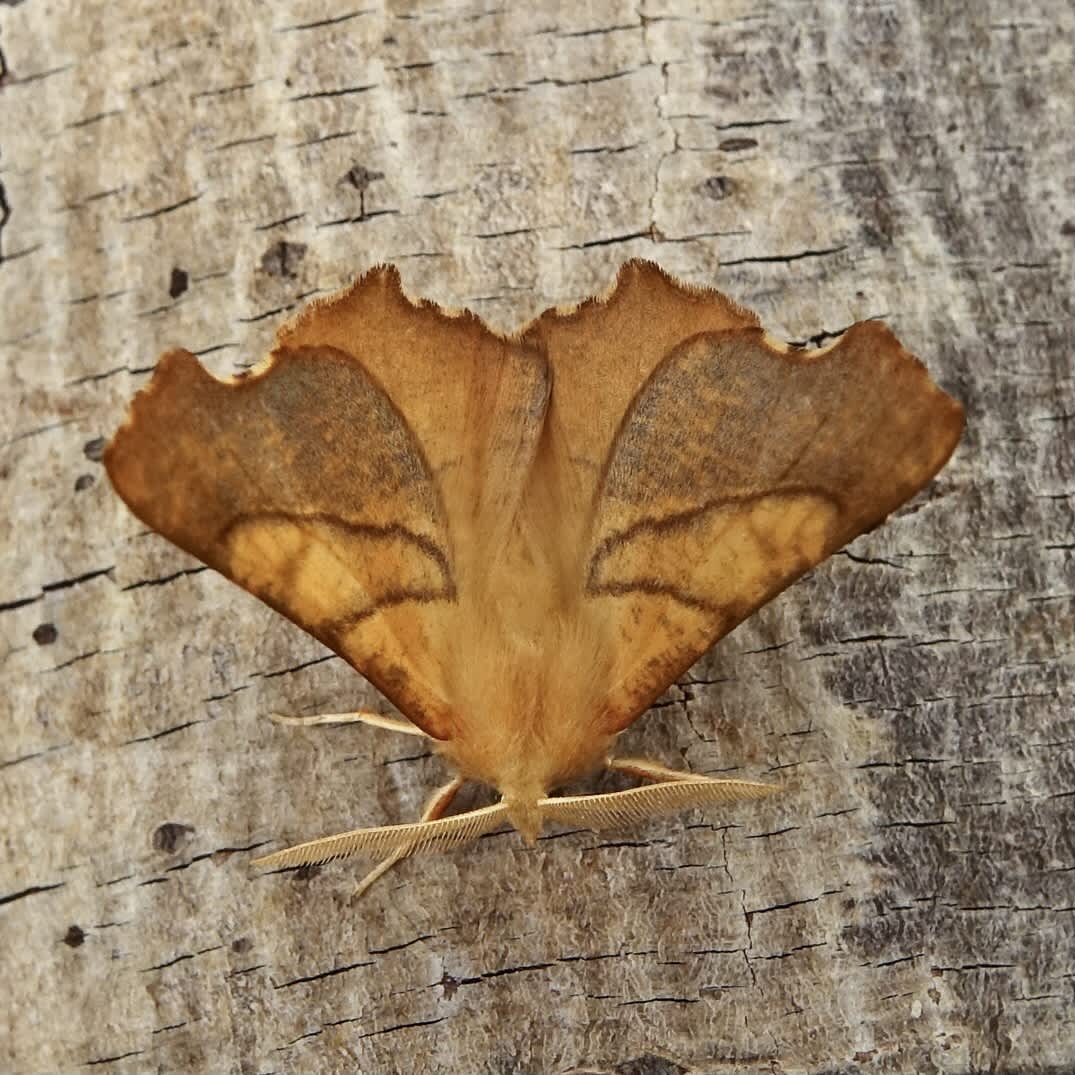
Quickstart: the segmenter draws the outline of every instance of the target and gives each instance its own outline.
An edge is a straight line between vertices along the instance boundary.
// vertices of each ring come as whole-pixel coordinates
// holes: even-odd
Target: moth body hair
[[[773,789],[747,780],[710,780],[637,759],[618,768],[651,784],[585,798],[554,795],[555,790],[608,766],[618,737],[703,653],[786,586],[908,501],[946,464],[963,430],[963,412],[882,324],[862,321],[820,349],[803,352],[767,336],[756,315],[715,290],[676,280],[652,263],[632,259],[603,295],[547,310],[513,335],[493,331],[475,314],[409,298],[394,267],[376,266],[337,294],[318,297],[280,327],[271,354],[245,374],[217,380],[190,351],[167,351],[103,453],[115,489],[139,519],[274,608],[346,660],[420,730],[460,775],[498,790],[494,807],[446,816],[458,781],[443,785],[417,823],[344,833],[269,856],[266,862],[291,865],[370,851],[398,857],[472,840],[508,820],[532,841],[549,818],[603,828],[682,808],[766,796]]]

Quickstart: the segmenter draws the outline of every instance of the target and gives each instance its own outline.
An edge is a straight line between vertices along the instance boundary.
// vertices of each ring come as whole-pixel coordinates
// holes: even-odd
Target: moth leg
[[[419,821],[426,822],[436,820],[443,816],[464,782],[463,777],[456,777],[448,783],[437,789],[428,800]],[[352,899],[357,900],[368,890],[371,885],[393,866],[411,853],[414,844],[399,847],[367,874],[358,884],[353,892]]]
[[[270,714],[270,719],[278,724],[296,726],[308,726],[351,723],[359,722],[401,733],[425,737],[426,733],[410,722],[371,711],[361,710],[355,712],[306,716],[288,716],[277,713]]]
[[[709,778],[686,771],[672,769],[650,759],[640,758],[609,759],[606,767],[610,770],[625,773],[643,779],[656,782],[682,781],[686,780],[693,781],[705,780]]]

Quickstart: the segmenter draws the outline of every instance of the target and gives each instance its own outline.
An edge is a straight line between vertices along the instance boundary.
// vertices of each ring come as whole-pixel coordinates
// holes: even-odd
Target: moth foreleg
[[[436,790],[429,799],[418,822],[427,822],[441,818],[451,804],[464,782],[463,778],[457,777]],[[399,847],[367,874],[358,884],[353,892],[352,899],[357,900],[368,890],[370,886],[394,865],[410,854],[414,844]]]
[[[694,781],[707,779],[689,771],[675,770],[650,759],[640,758],[621,758],[608,760],[607,767],[610,771],[621,772],[643,779],[656,782],[681,781],[685,780]]]
[[[360,710],[348,713],[320,714],[309,716],[288,716],[277,713],[270,714],[270,719],[278,724],[296,726],[309,726],[354,723],[362,723],[406,734],[418,736],[426,736],[425,732],[408,721],[381,714],[373,711]]]

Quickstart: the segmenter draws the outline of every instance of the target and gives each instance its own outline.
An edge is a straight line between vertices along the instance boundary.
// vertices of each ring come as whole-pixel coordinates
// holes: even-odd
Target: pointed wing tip
[[[651,259],[635,257],[623,262],[606,288],[577,302],[558,305],[548,308],[519,330],[518,336],[525,337],[549,320],[569,319],[606,307],[611,307],[642,290],[662,290],[673,292],[696,303],[717,305],[742,324],[743,328],[760,327],[758,315],[734,300],[717,288],[680,279]]]
[[[965,429],[966,415],[964,405],[934,381],[925,363],[903,345],[889,326],[880,320],[871,319],[854,323],[826,345],[818,348],[797,348],[763,331],[760,340],[770,353],[795,363],[810,363],[860,355],[865,360],[877,362],[882,358],[901,366],[915,377],[924,389],[923,399],[927,399],[934,411],[930,426],[946,434],[951,443],[937,469],[944,465]]]
[[[872,319],[855,323],[824,347],[811,350],[795,350],[765,334],[763,341],[770,350],[789,360],[804,363],[842,360],[874,364],[877,372],[877,391],[883,390],[887,385],[893,396],[892,407],[912,411],[919,433],[911,488],[904,500],[910,499],[945,467],[958,445],[967,423],[964,405],[934,381],[926,364],[903,345],[890,327],[882,321]],[[880,517],[868,530],[883,522],[890,511]]]
[[[716,303],[740,320],[744,329],[760,327],[760,319],[756,313],[733,299],[718,288],[704,284],[698,284],[680,279],[650,259],[634,258],[624,263],[617,276],[614,288],[618,288],[622,282],[640,283],[644,285],[662,285],[700,303]]]
[[[922,402],[932,410],[929,423],[937,442],[939,457],[934,473],[938,472],[949,459],[962,435],[966,424],[966,411],[963,404],[934,381],[926,364],[902,344],[888,325],[878,320],[867,320],[854,324],[834,342],[834,348],[859,346],[875,355],[890,354],[892,362],[902,364],[917,379]]]
[[[419,313],[433,316],[445,322],[464,326],[468,330],[503,343],[531,346],[522,341],[523,330],[501,331],[493,327],[477,313],[465,306],[443,306],[435,301],[410,295],[404,287],[399,269],[393,263],[378,263],[360,274],[350,283],[334,291],[313,298],[279,327],[276,334],[277,347],[288,346],[296,336],[315,328],[319,319],[349,312],[351,307],[359,307],[370,297],[379,297],[388,311],[400,314]]]
[[[207,405],[216,393],[241,390],[252,386],[273,373],[290,355],[287,349],[279,348],[271,352],[254,366],[227,377],[217,377],[190,351],[180,348],[166,351],[159,357],[150,380],[137,391],[128,404],[123,418],[106,445],[102,455],[102,462],[114,489],[137,516],[147,522],[145,504],[159,499],[160,490],[148,476],[153,453],[160,451],[161,431],[178,430],[188,424],[190,412]]]
[[[379,262],[358,275],[352,282],[336,292],[324,297],[325,302],[363,290],[378,288],[392,295],[414,303],[406,294],[403,286],[401,273],[396,265],[390,262]],[[323,300],[315,299],[314,302]]]
[[[373,265],[357,276],[349,283],[326,293],[314,296],[278,326],[275,335],[276,348],[288,347],[293,338],[312,326],[319,319],[361,301],[367,294],[380,292],[391,302],[404,302],[413,305],[404,293],[400,274],[396,266],[390,263],[382,262]]]
[[[103,460],[107,471],[121,457],[124,441],[129,434],[136,433],[143,422],[160,422],[160,407],[167,409],[168,401],[179,401],[184,393],[209,386],[233,388],[250,384],[270,374],[288,353],[286,348],[274,349],[252,367],[241,370],[231,376],[217,377],[203,365],[197,355],[183,348],[176,348],[163,352],[159,357],[150,381],[138,390],[129,402],[123,419],[104,449]]]
[[[135,432],[143,420],[147,420],[145,411],[153,405],[154,400],[170,389],[177,382],[188,381],[211,376],[194,354],[184,349],[172,349],[161,354],[149,382],[136,392],[129,402],[122,420],[105,447],[102,458],[106,470],[115,485],[115,472],[123,462],[126,438]]]

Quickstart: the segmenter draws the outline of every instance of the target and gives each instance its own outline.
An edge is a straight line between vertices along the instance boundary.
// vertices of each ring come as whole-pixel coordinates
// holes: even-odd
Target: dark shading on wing
[[[962,407],[931,382],[923,366],[881,324],[868,322],[856,325],[826,352],[802,353],[775,346],[756,327],[698,336],[675,348],[654,371],[623,418],[601,482],[585,591],[602,609],[616,661],[612,669],[606,727],[622,729],[717,640],[809,568],[878,523],[921,488],[943,466],[963,429]]]

